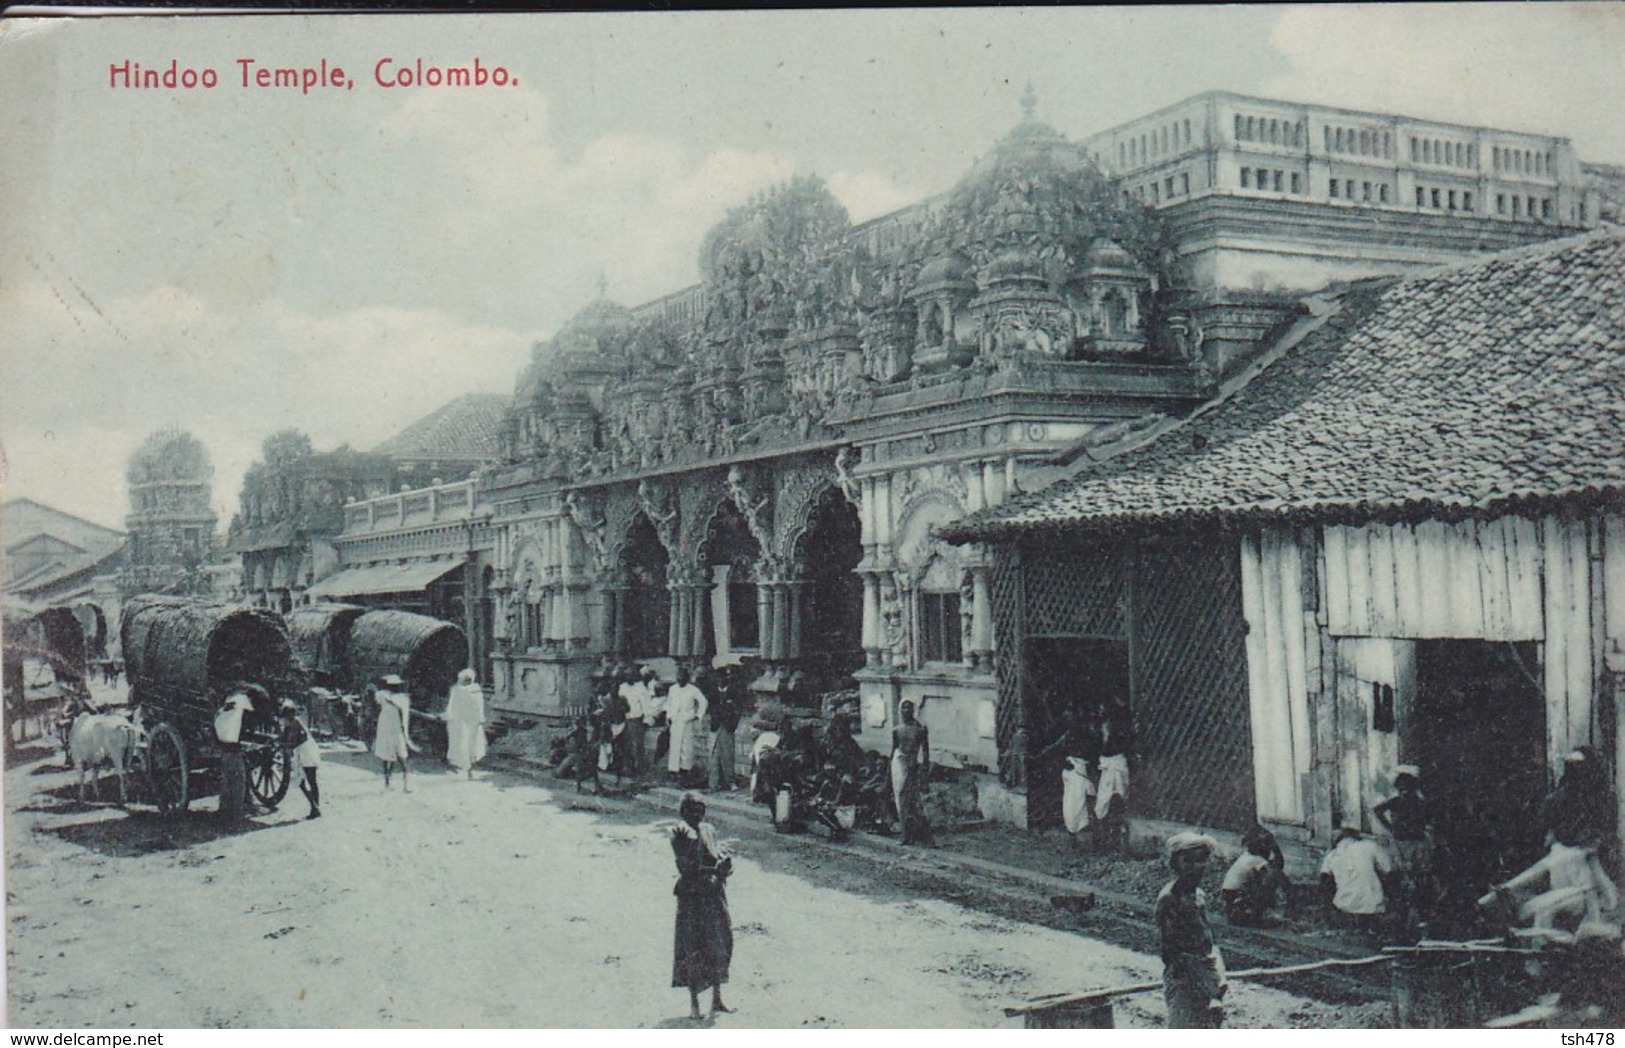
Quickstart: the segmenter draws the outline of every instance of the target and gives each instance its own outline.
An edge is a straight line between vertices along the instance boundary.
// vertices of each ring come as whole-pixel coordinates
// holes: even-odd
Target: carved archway
[[[702,655],[716,655],[719,648],[718,632],[722,633],[720,646],[731,652],[760,650],[760,613],[758,605],[758,570],[764,551],[746,515],[731,496],[719,505],[708,523],[698,556],[702,577],[711,587],[711,606],[718,609],[712,628],[706,631]]]
[[[801,597],[802,619],[801,655],[807,671],[822,692],[844,686],[848,677],[863,665],[863,583],[856,570],[862,558],[861,527],[857,511],[837,486],[829,485],[813,502],[805,524],[794,541],[794,559],[803,589]]]
[[[623,614],[618,644],[619,652],[633,658],[648,658],[667,655],[670,620],[670,594],[669,590],[670,556],[655,527],[646,514],[640,511],[633,519],[620,553],[619,566],[626,585],[622,604]]]

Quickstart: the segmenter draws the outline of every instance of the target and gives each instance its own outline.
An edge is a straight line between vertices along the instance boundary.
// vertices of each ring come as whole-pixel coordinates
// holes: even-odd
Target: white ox
[[[138,732],[136,722],[124,713],[87,713],[77,717],[70,728],[68,749],[71,760],[79,772],[79,800],[85,801],[85,784],[88,776],[99,801],[99,771],[105,766],[111,766],[118,777],[121,806],[126,802],[125,774],[135,748]]]

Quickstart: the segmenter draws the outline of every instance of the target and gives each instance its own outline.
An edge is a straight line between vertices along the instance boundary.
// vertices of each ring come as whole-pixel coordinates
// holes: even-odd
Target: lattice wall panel
[[[1064,635],[1114,637],[1123,635],[1127,601],[1127,579],[1120,547],[1028,548],[1023,554],[1026,613],[1025,627],[1027,635]]]
[[[1021,698],[1020,663],[1020,632],[1023,581],[1020,550],[1013,547],[1004,547],[997,553],[991,577],[991,596],[995,635],[994,665],[998,683],[998,701],[996,711],[996,743],[998,748],[1000,778],[1008,785],[1014,785],[1015,771],[1011,756],[1024,722]]]
[[[1134,810],[1140,814],[1223,828],[1244,829],[1253,822],[1254,800],[1245,637],[1238,558],[1233,541],[1165,542],[1140,551],[1134,601],[1136,619],[1131,653],[1136,681],[1135,718],[1142,758],[1136,777]]]

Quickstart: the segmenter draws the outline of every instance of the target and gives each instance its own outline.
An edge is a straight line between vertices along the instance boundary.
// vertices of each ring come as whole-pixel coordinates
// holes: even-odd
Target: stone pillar
[[[706,632],[705,628],[706,610],[709,594],[709,587],[701,582],[695,582],[690,584],[689,595],[689,602],[691,618],[690,634],[691,654],[697,658],[704,657],[706,646]]]
[[[667,653],[675,655],[681,651],[679,644],[679,628],[682,621],[679,596],[680,591],[678,582],[672,581],[668,583],[669,602],[668,621],[668,634]]]
[[[866,666],[870,668],[878,667],[880,662],[881,634],[879,589],[878,576],[873,572],[862,572],[863,588],[862,645],[864,649]]]
[[[867,478],[861,481],[859,509],[860,521],[860,544],[866,550],[876,542],[875,532],[876,486],[874,478]]]
[[[566,518],[560,518],[556,523],[556,535],[560,580],[559,589],[561,596],[561,619],[558,631],[561,639],[568,648],[577,636],[576,623],[576,606],[577,600],[576,583],[571,555],[571,522]]]
[[[772,589],[774,628],[774,659],[783,660],[791,657],[789,642],[790,632],[789,586],[783,582],[774,582]]]
[[[607,653],[617,658],[624,657],[626,647],[625,608],[627,588],[619,583],[606,583],[601,587],[603,596],[603,635]]]
[[[1005,479],[1001,464],[998,460],[990,460],[983,463],[983,488],[987,506],[997,505],[1003,501],[1005,493]]]
[[[758,631],[757,646],[761,657],[764,661],[772,657],[771,652],[773,631],[772,616],[772,605],[770,585],[765,574],[759,574],[756,588],[758,611]]]
[[[973,645],[971,654],[975,668],[985,670],[991,670],[994,634],[989,584],[989,569],[985,566],[976,566],[971,569],[973,592]]]
[[[797,580],[786,583],[788,607],[787,642],[786,658],[799,659],[803,653],[803,598],[806,585],[804,581]]]

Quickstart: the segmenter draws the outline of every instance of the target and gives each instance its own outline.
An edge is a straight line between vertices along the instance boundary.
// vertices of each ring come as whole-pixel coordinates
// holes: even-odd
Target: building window
[[[1241,188],[1251,188],[1251,169],[1243,166],[1240,170],[1240,184]]]
[[[1521,217],[1521,198],[1513,194],[1511,201],[1511,215],[1513,219],[1517,219]]]
[[[1187,119],[1183,121],[1183,141],[1185,146],[1190,146],[1192,141],[1191,122]]]
[[[523,621],[523,647],[527,649],[540,647],[542,643],[542,628],[541,607],[539,603],[528,602],[524,604]]]
[[[1174,178],[1170,176],[1164,180],[1164,194],[1171,199],[1174,195]]]
[[[1246,138],[1250,141],[1256,139],[1256,123],[1254,117],[1250,116],[1246,118]]]
[[[1240,114],[1234,115],[1234,138],[1239,141],[1243,139],[1244,126],[1243,122],[1243,118]]]
[[[1436,209],[1441,208],[1441,191],[1435,188],[1430,191],[1431,206]]]
[[[1473,194],[1469,191],[1464,191],[1462,195],[1462,210],[1469,212],[1473,211]]]
[[[1418,141],[1415,137],[1411,137],[1409,141],[1410,155],[1410,159],[1413,163],[1419,161],[1419,156]]]
[[[1327,126],[1323,128],[1325,141],[1324,147],[1326,152],[1331,152],[1333,148],[1333,133],[1331,127]]]
[[[1505,193],[1499,193],[1496,197],[1496,209],[1498,214],[1506,215],[1507,211],[1507,199]]]
[[[1421,187],[1417,187],[1415,191],[1416,200],[1416,204],[1418,207],[1425,206],[1425,190]]]
[[[1339,179],[1335,178],[1331,178],[1329,182],[1329,197],[1336,199],[1339,195],[1339,190],[1340,186]]]
[[[920,595],[922,655],[926,662],[958,662],[962,657],[960,607],[959,593],[935,593],[925,592]]]
[[[1371,183],[1367,181],[1368,182],[1362,182],[1362,201],[1367,202],[1371,201]]]
[[[1541,217],[1548,220],[1552,217],[1552,201],[1548,198],[1541,200]]]
[[[1190,192],[1190,177],[1188,173],[1181,173],[1180,177],[1181,191],[1181,195],[1189,196]]]
[[[1526,216],[1532,220],[1537,217],[1537,199],[1532,196],[1527,198],[1527,205]]]
[[[1382,136],[1383,150],[1383,157],[1393,159],[1392,133],[1385,131]]]
[[[1300,173],[1294,172],[1290,176],[1290,191],[1294,194],[1301,194],[1302,190],[1302,182]]]
[[[1389,202],[1389,188],[1387,184],[1381,184],[1379,187],[1379,196],[1380,202],[1385,204]]]

